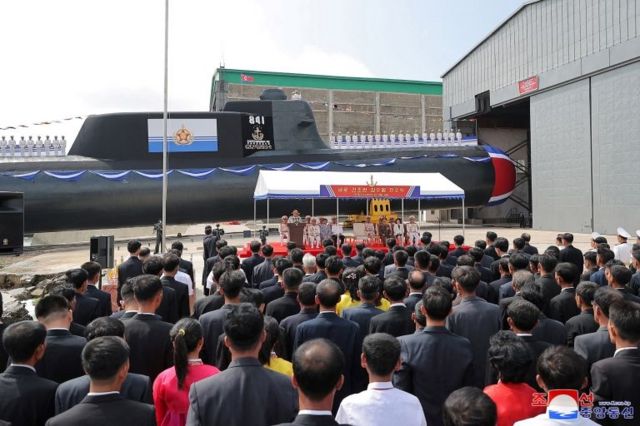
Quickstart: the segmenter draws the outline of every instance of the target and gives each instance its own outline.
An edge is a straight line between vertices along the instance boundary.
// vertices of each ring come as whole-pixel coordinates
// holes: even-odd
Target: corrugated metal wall
[[[589,80],[583,80],[560,88],[531,97],[530,111],[531,117],[531,142],[533,226],[538,229],[579,232],[591,232],[591,177]]]
[[[614,233],[617,226],[623,226],[631,233],[640,227],[640,192],[637,187],[640,180],[640,145],[638,141],[640,134],[640,64],[635,63],[592,78],[593,167],[594,175],[594,214],[595,230],[602,233]]]
[[[499,89],[531,76],[539,74],[609,48],[617,44],[637,37],[640,30],[640,0],[545,0],[527,6],[517,14],[444,77],[444,107],[462,103],[485,91]]]

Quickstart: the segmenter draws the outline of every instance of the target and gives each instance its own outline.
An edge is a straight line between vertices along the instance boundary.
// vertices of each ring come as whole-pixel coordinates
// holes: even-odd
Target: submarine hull
[[[205,152],[169,152],[167,222],[171,224],[210,223],[235,219],[254,219],[253,194],[260,168],[266,169],[424,173],[439,172],[465,190],[465,205],[469,207],[498,203],[507,198],[515,186],[515,171],[512,161],[504,154],[488,146],[464,146],[369,148],[354,150],[330,149],[319,137],[312,112],[305,101],[257,101],[229,103],[232,111],[219,112],[171,113],[170,118],[182,126],[179,132],[193,133],[194,144],[177,147],[190,150],[201,141],[215,147]],[[12,160],[0,164],[0,189],[24,193],[26,233],[152,225],[161,217],[161,176],[162,154],[152,150],[153,139],[151,121],[161,119],[162,113],[119,113],[87,117],[67,157]],[[311,214],[311,202],[307,200],[270,200],[270,216],[277,217],[297,208],[305,214]],[[336,214],[336,200],[315,200],[315,215]],[[217,134],[198,139],[197,127],[188,127],[200,120],[214,123]],[[461,207],[457,200],[421,201],[421,208],[435,209]],[[340,213],[360,212],[365,209],[365,201],[340,200]],[[257,218],[266,218],[266,202],[257,202]],[[417,209],[417,200],[406,200],[405,209]],[[169,135],[172,144],[177,133]]]

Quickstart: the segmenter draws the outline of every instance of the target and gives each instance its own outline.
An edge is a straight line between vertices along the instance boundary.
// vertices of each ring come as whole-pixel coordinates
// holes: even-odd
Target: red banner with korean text
[[[369,185],[321,185],[321,195],[336,198],[413,198],[421,192],[419,186],[399,185],[377,185],[373,186]]]

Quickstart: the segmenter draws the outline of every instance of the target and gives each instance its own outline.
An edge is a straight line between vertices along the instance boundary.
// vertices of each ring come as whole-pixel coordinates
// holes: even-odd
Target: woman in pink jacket
[[[197,320],[190,318],[184,318],[176,323],[171,330],[170,335],[174,349],[174,366],[163,371],[155,380],[153,386],[153,397],[155,405],[157,426],[185,426],[189,403],[188,395],[191,384],[220,372],[217,368],[209,365],[205,365],[199,357],[204,342],[202,329],[200,324]]]

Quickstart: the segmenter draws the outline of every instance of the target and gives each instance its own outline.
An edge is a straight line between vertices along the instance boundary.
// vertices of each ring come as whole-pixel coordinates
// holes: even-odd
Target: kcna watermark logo
[[[568,389],[551,390],[547,393],[534,393],[532,399],[532,406],[542,406],[547,408],[547,415],[549,419],[567,421],[578,420],[582,417],[594,420],[603,420],[608,418],[614,420],[620,419],[631,420],[634,418],[634,408],[629,401],[599,401],[594,404],[594,397],[593,393],[580,393],[576,390]]]

